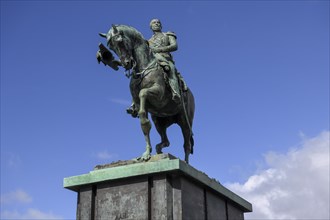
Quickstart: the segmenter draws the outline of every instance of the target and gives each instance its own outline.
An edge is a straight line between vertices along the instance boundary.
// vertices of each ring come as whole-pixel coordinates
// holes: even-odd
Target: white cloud
[[[53,219],[51,220],[63,219],[63,218],[50,212],[46,213],[39,210],[30,208],[25,213],[21,213],[17,211],[10,211],[6,210],[2,212],[1,213],[1,219]]]
[[[115,158],[117,156],[116,154],[112,154],[110,153],[106,150],[96,153],[96,157],[101,160],[107,160]]]
[[[46,213],[34,208],[30,208],[25,211],[25,212],[14,210],[8,210],[8,208],[4,209],[4,207],[13,207],[18,205],[19,204],[31,204],[33,199],[32,198],[29,194],[24,191],[20,189],[17,189],[17,190],[1,195],[1,208],[0,219],[63,219],[63,218],[50,212]]]
[[[265,160],[269,168],[261,171],[252,176],[243,184],[237,183],[226,183],[227,187],[253,204],[253,212],[245,214],[246,219],[330,219],[329,186],[329,147],[330,132],[326,131],[313,138],[308,138],[304,136],[301,144],[296,148],[290,150],[285,154],[279,154],[275,152],[271,152],[265,155]]]
[[[1,204],[5,204],[20,203],[30,203],[32,202],[32,198],[29,194],[24,191],[20,189],[17,190],[12,192],[6,193],[8,194],[1,195]]]

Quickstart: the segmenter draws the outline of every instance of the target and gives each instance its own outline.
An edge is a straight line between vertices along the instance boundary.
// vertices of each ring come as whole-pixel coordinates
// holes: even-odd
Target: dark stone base
[[[218,188],[214,183],[215,181],[209,178],[204,174],[196,170],[178,159],[173,159],[167,158],[168,163],[160,163],[163,159],[159,161],[127,165],[122,165],[127,168],[138,169],[146,169],[147,172],[132,176],[127,176],[123,178],[101,178],[96,176],[108,176],[109,172],[113,172],[116,167],[101,169],[98,167],[87,176],[85,176],[78,181],[73,179],[78,177],[69,177],[64,180],[65,187],[73,190],[78,193],[77,218],[82,220],[91,219],[162,219],[178,219],[197,220],[210,219],[237,220],[244,219],[244,212],[248,212],[252,211],[252,205],[222,186]],[[175,161],[179,161],[179,168],[174,170],[172,166],[167,169],[166,166]],[[159,171],[155,172],[150,172],[147,167],[157,165],[159,162]],[[204,184],[208,181],[212,181],[210,185]],[[215,184],[221,185],[217,181]],[[77,182],[72,185],[71,182]]]

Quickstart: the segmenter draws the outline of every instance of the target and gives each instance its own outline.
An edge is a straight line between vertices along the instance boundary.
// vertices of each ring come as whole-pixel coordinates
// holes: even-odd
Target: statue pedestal
[[[122,161],[110,164],[97,166],[94,170],[87,174],[64,178],[64,187],[78,193],[77,208],[77,219],[147,219],[187,219],[192,220],[215,219],[234,220],[244,219],[244,212],[252,212],[252,205],[248,202],[227,189],[215,180],[182,161],[168,154],[154,155],[148,162]]]

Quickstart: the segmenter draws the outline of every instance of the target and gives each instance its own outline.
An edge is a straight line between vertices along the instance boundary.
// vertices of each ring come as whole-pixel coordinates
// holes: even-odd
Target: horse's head
[[[109,48],[115,52],[120,59],[122,65],[126,70],[131,69],[134,65],[133,53],[134,45],[132,42],[132,40],[129,36],[126,29],[126,26],[118,26],[112,25],[112,27],[107,34],[100,33],[100,36],[105,37],[107,40],[107,44]]]

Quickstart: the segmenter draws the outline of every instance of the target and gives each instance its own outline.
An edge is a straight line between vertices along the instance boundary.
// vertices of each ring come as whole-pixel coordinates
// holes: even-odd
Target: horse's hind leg
[[[184,146],[185,156],[185,160],[188,164],[189,162],[189,156],[192,152],[192,148],[191,139],[192,136],[190,131],[181,131],[183,132],[184,140]]]
[[[152,116],[153,121],[158,132],[161,138],[161,142],[156,145],[156,150],[157,154],[159,154],[163,153],[162,150],[162,148],[167,147],[171,144],[170,143],[167,136],[166,129],[172,124],[168,119],[168,118]]]
[[[192,154],[193,141],[192,136],[192,132],[188,124],[185,119],[184,117],[183,119],[178,122],[179,125],[181,129],[183,135],[184,141],[184,145],[183,145],[185,153],[185,160],[188,164],[189,162],[189,155]]]

